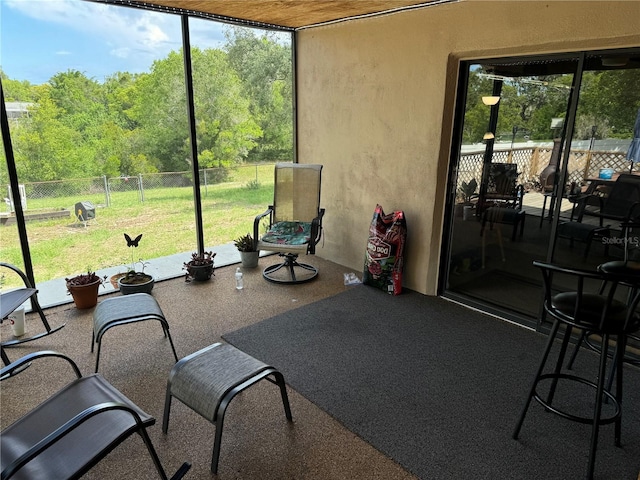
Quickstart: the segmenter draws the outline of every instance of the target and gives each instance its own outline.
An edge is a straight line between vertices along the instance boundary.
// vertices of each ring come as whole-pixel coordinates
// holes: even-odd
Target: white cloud
[[[93,38],[111,46],[110,53],[122,59],[135,52],[149,57],[146,61],[164,57],[170,51],[180,48],[181,40],[179,17],[161,13],[89,2],[82,0],[3,0],[6,6],[16,10],[29,17],[46,22],[54,23],[79,32],[90,34]]]
[[[33,21],[25,21],[21,18],[23,28],[34,29],[29,33],[36,38],[35,45],[40,45],[32,53],[4,59],[9,70],[36,83],[43,82],[53,74],[70,68],[79,70],[94,78],[102,79],[116,71],[128,71],[134,73],[148,71],[154,61],[166,57],[170,51],[180,50],[182,46],[181,21],[178,15],[81,0],[0,0],[3,9],[10,10],[15,17],[25,17]],[[221,23],[192,17],[189,21],[191,44],[202,49],[219,48],[226,42],[223,32],[225,25]],[[68,58],[74,58],[73,64],[69,64]],[[33,72],[35,64],[38,71]],[[19,42],[17,38],[11,41]]]
[[[127,58],[130,56],[131,50],[127,47],[121,47],[114,49],[110,50],[110,54],[113,56],[120,58]]]

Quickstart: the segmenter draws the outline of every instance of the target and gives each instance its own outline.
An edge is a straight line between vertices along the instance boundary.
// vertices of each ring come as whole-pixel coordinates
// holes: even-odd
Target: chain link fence
[[[144,192],[157,189],[193,186],[193,174],[189,171],[177,172],[141,174],[136,176],[101,177],[55,181],[26,183],[20,186],[24,210],[58,210],[71,207],[74,203],[73,198],[109,207],[118,204],[118,193],[127,192],[137,192],[139,202],[149,201]],[[256,186],[273,180],[273,163],[226,168],[222,167],[199,170],[201,193],[205,198],[210,188],[221,183],[232,183],[247,187]],[[624,152],[572,150],[569,157],[569,175],[568,182],[585,183],[585,179],[597,177],[601,168],[611,168],[615,171],[625,171],[630,167]],[[518,164],[519,181],[531,189],[536,189],[541,171],[549,164],[552,150],[549,146],[503,150],[494,150],[492,158],[493,163],[514,163]],[[457,184],[467,183],[475,178],[478,182],[482,177],[484,151],[460,155]],[[5,214],[14,210],[9,186],[7,186],[4,207]]]
[[[57,210],[70,208],[74,203],[73,198],[108,207],[117,205],[119,193],[137,192],[139,203],[150,200],[144,194],[150,190],[183,187],[193,187],[193,175],[191,171],[141,174],[135,176],[109,177],[99,177],[56,181],[24,183],[19,186],[24,210]],[[224,183],[229,183],[250,188],[273,181],[273,163],[226,168],[222,167],[199,170],[201,193],[205,198],[210,187]],[[8,213],[14,210],[10,186],[7,185],[3,212]]]

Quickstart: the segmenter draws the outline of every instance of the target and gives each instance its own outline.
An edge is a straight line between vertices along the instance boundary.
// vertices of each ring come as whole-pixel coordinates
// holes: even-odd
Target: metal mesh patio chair
[[[284,259],[282,263],[270,266],[264,269],[263,276],[269,281],[277,283],[292,284],[303,283],[314,279],[318,274],[317,267],[297,261],[299,254],[315,254],[315,248],[322,235],[322,220],[325,210],[320,207],[320,194],[322,165],[308,164],[280,163],[275,166],[274,201],[265,212],[257,216],[254,221],[254,232],[255,250],[271,251],[278,252]],[[259,232],[263,219],[268,219],[267,232],[260,237]]]
[[[56,357],[68,361],[77,378],[12,424],[3,429],[0,436],[0,467],[2,480],[11,478],[20,479],[76,479],[81,477],[132,434],[137,433],[142,437],[160,478],[166,480],[167,476],[145,428],[155,424],[155,419],[144,412],[100,375],[94,374],[82,377],[77,365],[68,356],[52,351],[43,351],[27,355],[3,368],[0,373],[2,380],[10,378],[27,364],[38,359]],[[190,467],[190,463],[184,463],[170,480],[178,480],[186,474]]]
[[[38,301],[38,291],[31,283],[24,272],[14,265],[6,263],[0,262],[0,268],[9,269],[20,277],[25,287],[0,293],[0,322],[5,320],[17,309],[23,304],[30,300],[33,311],[37,312],[44,326],[45,331],[28,337],[21,338],[17,338],[0,343],[0,355],[4,364],[8,365],[10,361],[4,350],[4,348],[18,345],[27,342],[35,340],[51,334],[63,328],[65,324],[60,325],[54,328],[51,327]]]

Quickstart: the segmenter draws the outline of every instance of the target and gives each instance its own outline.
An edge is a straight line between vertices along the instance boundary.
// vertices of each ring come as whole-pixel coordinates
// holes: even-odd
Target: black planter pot
[[[118,279],[118,283],[121,293],[124,295],[136,293],[151,293],[155,283],[152,276],[139,272],[130,273]]]
[[[195,281],[206,281],[210,279],[213,273],[214,265],[210,264],[211,265],[188,265],[188,273],[190,278]]]

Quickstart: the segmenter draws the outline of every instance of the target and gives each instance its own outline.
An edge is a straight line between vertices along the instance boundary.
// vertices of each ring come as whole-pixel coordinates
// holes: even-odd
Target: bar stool
[[[512,437],[517,440],[532,399],[543,405],[545,409],[569,420],[592,425],[587,472],[586,478],[593,478],[598,437],[600,425],[615,423],[615,445],[620,446],[621,433],[623,372],[622,365],[627,337],[640,329],[640,319],[636,311],[640,297],[637,293],[629,303],[619,301],[614,298],[619,282],[629,279],[627,275],[602,271],[597,272],[564,267],[536,261],[533,265],[541,269],[544,289],[544,312],[554,320],[545,349]],[[597,382],[575,375],[562,372],[562,367],[573,328],[591,332],[601,337],[601,344],[599,350],[599,367]],[[577,382],[595,389],[596,393],[593,417],[578,416],[563,410],[553,403],[556,389],[559,382]],[[610,338],[615,338],[617,347],[613,356],[617,371],[615,378],[615,393],[605,387],[609,344]],[[544,374],[546,364],[561,325],[564,326],[564,333],[556,362],[552,372]],[[575,280],[576,289],[552,295],[552,281],[555,275]],[[603,281],[607,281],[607,290],[601,293],[588,293],[587,288],[592,282],[599,288]],[[537,390],[538,383],[549,380],[550,388],[545,399]],[[610,416],[602,417],[603,401],[605,397],[614,411]]]
[[[626,261],[611,261],[599,265],[598,270],[610,277],[618,278],[620,285],[627,287],[629,289],[628,298],[630,303],[640,288],[640,262]],[[593,336],[592,332],[583,330],[580,335],[577,342],[573,353],[567,365],[567,369],[572,369],[574,362],[583,343],[593,351],[598,352],[600,347],[590,338]],[[623,362],[636,366],[640,366],[640,359],[636,356],[627,355],[626,350],[623,354]],[[612,384],[616,368],[616,364],[612,362],[606,388],[611,389]],[[631,340],[640,346],[640,337],[636,334],[628,334],[627,341]]]

